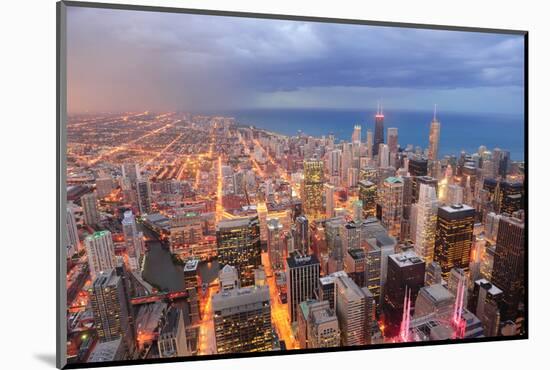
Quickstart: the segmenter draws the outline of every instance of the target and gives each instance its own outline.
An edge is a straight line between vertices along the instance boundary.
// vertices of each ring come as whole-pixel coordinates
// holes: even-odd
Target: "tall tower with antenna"
[[[440,136],[440,123],[437,119],[437,103],[434,106],[434,113],[432,121],[431,121],[429,137],[429,144],[428,159],[433,162],[433,161],[437,161],[438,157],[439,146]]]
[[[384,143],[384,116],[382,108],[382,104],[378,103],[377,112],[375,116],[375,125],[373,155],[378,155],[379,148],[380,144]]]

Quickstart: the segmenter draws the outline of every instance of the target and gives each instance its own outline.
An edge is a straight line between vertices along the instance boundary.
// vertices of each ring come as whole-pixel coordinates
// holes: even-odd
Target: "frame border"
[[[431,24],[365,20],[341,18],[246,12],[218,10],[123,4],[60,0],[56,5],[57,45],[56,82],[56,123],[57,136],[56,147],[56,175],[57,181],[56,192],[57,206],[56,224],[57,228],[56,245],[56,289],[56,367],[60,369],[74,369],[151,364],[174,363],[243,358],[281,356],[304,354],[341,352],[376,349],[447,345],[452,344],[499,342],[504,341],[524,340],[529,338],[529,308],[528,283],[529,277],[528,254],[529,249],[528,238],[529,233],[528,222],[528,188],[529,126],[528,121],[529,101],[528,97],[529,75],[528,30],[468,27]],[[525,242],[524,281],[525,333],[521,335],[450,340],[401,343],[389,343],[317,349],[303,349],[280,351],[207,355],[157,359],[147,359],[66,364],[66,282],[64,278],[66,274],[65,224],[66,220],[66,152],[67,138],[66,133],[67,113],[67,84],[66,65],[67,7],[81,7],[86,8],[203,15],[263,19],[299,21],[405,28],[516,35],[523,36],[524,42],[524,175]]]

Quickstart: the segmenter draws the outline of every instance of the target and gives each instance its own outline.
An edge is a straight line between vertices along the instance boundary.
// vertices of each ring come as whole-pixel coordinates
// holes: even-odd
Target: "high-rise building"
[[[185,288],[188,295],[187,301],[189,305],[189,316],[191,324],[197,324],[201,318],[200,309],[199,294],[199,290],[201,285],[201,281],[198,269],[199,261],[198,259],[191,259],[186,262],[184,269],[184,278]]]
[[[351,139],[352,143],[359,142],[361,142],[361,125],[355,125],[354,128]]]
[[[148,179],[137,179],[136,186],[139,210],[141,214],[146,214],[151,213],[152,209],[152,200],[151,185]]]
[[[424,184],[435,188],[436,192],[436,194],[440,194],[438,192],[438,183],[437,179],[429,176],[414,176],[416,177],[412,177],[411,189],[412,201],[413,203],[418,202],[419,194],[419,190],[421,185]]]
[[[394,154],[398,152],[398,129],[396,128],[388,128],[387,131],[387,140],[389,149],[389,153]]]
[[[379,201],[381,206],[381,222],[391,236],[398,238],[400,237],[403,206],[403,181],[397,177],[388,177],[383,182]]]
[[[344,269],[350,278],[360,287],[364,287],[367,285],[366,278],[367,256],[364,249],[360,248],[348,249],[344,257]]]
[[[165,316],[164,324],[160,330],[157,343],[159,352],[159,357],[164,358],[188,356],[191,354],[188,348],[187,341],[186,331],[182,309],[174,306],[170,307]]]
[[[453,267],[461,268],[468,272],[469,266],[471,249],[473,241],[473,231],[475,212],[473,208],[467,205],[456,204],[452,205],[439,207],[437,223],[434,260],[441,266],[443,279],[447,280]]]
[[[312,304],[309,308],[309,312],[307,324],[307,333],[308,335],[307,348],[327,348],[340,346],[341,339],[338,319],[333,309],[329,308],[329,301],[323,301]]]
[[[309,226],[309,222],[307,217],[303,215],[297,217],[295,223],[295,227],[293,231],[294,241],[294,250],[297,250],[304,254],[308,254],[310,245]]]
[[[325,205],[325,213],[327,218],[331,218],[334,217],[335,213],[334,209],[335,207],[335,189],[334,185],[326,183],[325,185],[324,183]]]
[[[442,273],[441,268],[437,262],[432,261],[431,263],[427,264],[426,271],[425,281],[425,285],[428,286],[436,284],[441,284],[442,282]]]
[[[433,187],[422,184],[420,186],[418,203],[414,204],[415,212],[415,220],[416,224],[411,228],[412,239],[414,244],[414,248],[417,255],[424,259],[426,263],[432,262],[434,257],[434,250],[436,229],[437,221],[438,203],[436,192]]]
[[[203,239],[203,227],[204,221],[199,213],[195,212],[185,212],[183,213],[178,213],[170,217],[169,223],[170,227],[169,244],[170,252],[173,254],[183,254],[184,257],[192,256],[191,247],[192,245],[197,244]]]
[[[244,287],[254,284],[254,271],[261,263],[260,227],[258,217],[245,217],[220,221],[216,228],[218,260],[222,266],[229,265],[236,267],[238,271],[241,284]]]
[[[498,233],[498,228],[500,220],[502,216],[503,215],[497,214],[493,212],[489,212],[486,216],[485,223],[485,237],[490,240],[495,241],[497,237]]]
[[[378,159],[378,163],[380,168],[386,168],[390,166],[390,150],[388,144],[382,144],[379,144]]]
[[[492,276],[492,282],[503,291],[502,308],[502,320],[516,320],[518,313],[518,307],[524,295],[525,259],[525,225],[523,221],[516,218],[503,216],[500,220],[497,239]]]
[[[453,184],[449,184],[451,185],[447,185],[446,193],[446,198],[445,202],[450,205],[453,204],[462,204],[464,201],[464,188],[459,185]]]
[[[68,243],[72,246],[73,251],[80,250],[80,243],[77,226],[76,220],[73,209],[71,207],[67,207],[66,221],[67,231],[67,239]],[[70,255],[66,257],[71,257]]]
[[[296,251],[286,259],[286,279],[289,309],[290,313],[290,321],[293,322],[297,321],[299,306],[300,303],[309,299],[314,299],[318,288],[320,273],[320,265],[319,261],[315,255],[309,255]]]
[[[214,325],[217,353],[219,354],[272,351],[273,347],[273,339],[269,290],[268,286],[256,286],[229,290],[217,293],[212,298],[212,309],[214,313]]]
[[[342,151],[339,149],[334,149],[329,153],[328,164],[328,172],[331,177],[341,177],[342,175]]]
[[[284,269],[284,256],[283,229],[283,225],[280,223],[278,218],[267,219],[268,241],[267,245],[269,258],[271,266],[274,271],[280,271]]]
[[[323,205],[324,175],[323,162],[315,159],[305,160],[304,163],[303,204],[304,212],[306,216],[312,220],[322,217],[324,212]]]
[[[388,256],[387,276],[383,292],[384,297],[383,302],[383,309],[386,327],[385,335],[389,337],[395,336],[399,331],[403,314],[405,294],[410,294],[410,302],[415,303],[418,292],[424,285],[425,269],[425,262],[420,258],[411,250]],[[412,306],[412,312],[414,312],[414,306]]]
[[[371,130],[367,130],[366,140],[367,154],[367,158],[372,159],[373,157],[373,134]]]
[[[357,168],[353,167],[349,168],[348,167],[347,178],[347,187],[350,188],[356,187],[359,177],[359,171]]]
[[[468,309],[476,315],[480,320],[484,328],[484,335],[487,337],[493,337],[498,335],[501,319],[500,309],[502,304],[503,294],[502,290],[485,279],[480,279],[475,281],[469,302]]]
[[[361,224],[353,221],[349,221],[341,225],[340,230],[340,235],[342,243],[342,258],[344,258],[347,251],[351,249],[357,249],[361,247]]]
[[[237,269],[229,265],[225,265],[218,273],[218,278],[220,285],[219,284],[220,291],[230,290],[235,289],[240,287]]]
[[[346,271],[340,270],[327,275],[320,278],[319,280],[318,301],[329,301],[329,307],[334,310],[335,308],[335,279],[339,276],[347,276]]]
[[[363,207],[363,217],[366,218],[371,217],[375,217],[376,215],[377,188],[376,184],[367,180],[362,180],[358,182],[359,190],[359,200],[361,200]]]
[[[100,231],[88,236],[84,239],[89,267],[92,278],[99,276],[101,272],[113,269],[116,267],[116,259],[113,241],[110,231]]]
[[[350,278],[345,276],[340,276],[335,279],[335,308],[340,328],[343,346],[366,345],[371,343],[371,329],[374,319],[375,306],[373,296],[367,287],[361,288]]]
[[[122,221],[122,229],[124,236],[129,265],[130,270],[135,271],[139,269],[139,263],[142,252],[142,241],[138,234],[134,216],[131,211],[124,212],[124,217]]]
[[[124,279],[119,275],[115,269],[110,269],[104,271],[97,275],[89,289],[90,302],[93,315],[95,331],[100,342],[106,342],[122,338],[126,345],[129,352],[133,352],[134,342],[134,334],[132,329],[130,309],[124,286]]]
[[[438,159],[439,150],[440,132],[440,123],[436,117],[436,111],[434,107],[434,116],[430,125],[429,141],[428,158],[431,161],[437,161]]]
[[[379,154],[379,146],[384,143],[384,117],[381,106],[379,104],[377,112],[375,116],[375,125],[374,140],[373,153],[375,156]]]
[[[428,174],[428,163],[427,159],[418,156],[414,156],[409,158],[408,163],[408,168],[410,176],[418,177],[419,176],[427,176]]]
[[[97,197],[95,193],[89,193],[81,196],[81,206],[82,204],[84,222],[89,226],[94,226],[98,224],[100,220],[100,215],[98,209],[98,202]]]
[[[381,286],[381,279],[382,257],[382,248],[376,244],[376,239],[371,239],[365,243],[366,262],[365,281],[366,286],[372,294],[377,307],[380,305]]]
[[[454,267],[456,268],[452,268],[447,280],[447,287],[450,292],[456,297],[459,292],[461,286],[463,287],[468,285],[468,274],[463,269]],[[462,301],[465,305],[468,301],[468,290],[463,288],[462,292],[463,296]]]
[[[429,315],[444,313],[452,309],[455,302],[455,296],[441,284],[434,284],[420,288],[415,304],[415,317],[421,317]]]
[[[512,215],[515,212],[523,208],[523,184],[520,182],[515,182],[501,181],[498,185],[496,189],[495,196],[495,208],[497,213]]]

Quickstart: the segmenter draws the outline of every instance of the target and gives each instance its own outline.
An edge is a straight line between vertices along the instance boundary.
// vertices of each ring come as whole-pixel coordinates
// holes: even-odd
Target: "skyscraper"
[[[268,234],[267,245],[269,258],[271,266],[274,271],[280,271],[284,269],[284,256],[283,231],[283,225],[280,223],[278,218],[267,219],[267,226]]]
[[[498,336],[500,328],[501,316],[500,308],[502,304],[503,294],[502,290],[485,279],[480,279],[475,281],[473,286],[472,295],[469,301],[468,309],[476,315],[480,320],[484,328],[484,335],[490,337]]]
[[[295,240],[294,249],[299,250],[301,253],[308,254],[310,245],[309,226],[309,222],[307,217],[303,215],[296,217],[294,232],[294,242]]]
[[[384,117],[381,106],[379,105],[378,104],[378,109],[376,114],[375,117],[375,125],[374,140],[373,153],[375,156],[378,155],[379,151],[379,145],[384,143]]]
[[[134,334],[132,329],[130,317],[131,317],[129,306],[122,277],[118,275],[115,269],[110,269],[102,272],[94,280],[89,290],[90,301],[93,315],[95,329],[100,342],[106,342],[122,338],[130,352],[133,351]]]
[[[439,207],[436,231],[435,252],[434,260],[441,266],[443,279],[447,280],[451,270],[454,267],[461,268],[468,272],[470,259],[470,253],[473,240],[473,231],[475,210],[471,207],[467,205],[456,204],[456,205],[445,206]]]
[[[390,154],[394,154],[398,152],[398,129],[396,128],[388,128],[387,131],[387,140]]]
[[[342,341],[342,346],[366,345],[371,343],[371,328],[374,318],[374,299],[367,287],[361,288],[350,278],[346,276],[338,276],[335,280],[335,308],[340,326]]]
[[[135,271],[139,269],[139,260],[142,253],[141,247],[142,245],[142,241],[138,234],[137,230],[134,216],[131,211],[124,212],[124,217],[122,221],[122,229],[124,237],[129,264],[130,270]]]
[[[383,144],[379,144],[378,159],[379,167],[382,168],[386,168],[390,166],[390,150],[388,145],[381,143]]]
[[[137,179],[136,186],[138,198],[138,202],[139,210],[141,214],[146,214],[151,213],[152,208],[151,201],[152,203],[151,186],[149,180],[145,179]]]
[[[434,256],[434,247],[437,222],[438,202],[436,193],[434,188],[424,184],[420,185],[419,199],[418,203],[414,204],[415,212],[415,225],[412,227],[411,232],[414,230],[412,237],[414,244],[415,251],[419,257],[423,258],[426,263],[432,263]]]
[[[107,271],[116,267],[116,259],[112,237],[110,231],[100,231],[86,237],[84,241],[85,243],[88,261],[89,266],[92,278],[99,276],[102,271]]]
[[[189,316],[191,324],[195,324],[199,322],[201,318],[200,310],[199,295],[199,287],[201,284],[200,277],[198,269],[199,261],[198,259],[191,259],[186,262],[184,269],[184,283],[186,291],[188,295],[187,301],[189,305]]]
[[[273,347],[273,337],[271,321],[271,313],[269,289],[266,285],[245,288],[233,289],[217,293],[212,298],[212,309],[214,313],[214,324],[217,354],[272,351]]]
[[[431,161],[437,161],[438,159],[439,150],[440,132],[440,123],[436,117],[436,109],[434,106],[434,115],[430,127],[429,140],[428,159]]]
[[[363,207],[363,218],[376,217],[376,207],[377,187],[374,183],[367,180],[362,180],[358,182],[359,190],[359,200],[361,200]]]
[[[425,268],[425,262],[420,258],[411,250],[388,256],[387,276],[383,292],[384,295],[383,306],[386,328],[385,335],[389,337],[397,335],[400,327],[403,312],[405,293],[410,291],[410,301],[415,303],[418,292],[424,284]],[[412,309],[414,312],[414,305]]]
[[[501,181],[496,188],[495,193],[495,208],[497,213],[505,213],[511,216],[515,212],[523,208],[523,184],[520,182],[515,182]]]
[[[98,224],[100,220],[100,214],[99,216],[98,206],[97,201],[98,203],[97,197],[95,193],[89,193],[81,196],[81,203],[83,211],[84,222],[89,226],[94,226]]]
[[[286,279],[289,309],[290,313],[290,321],[295,322],[298,316],[299,304],[309,299],[314,299],[318,288],[320,273],[320,263],[315,255],[309,255],[296,251],[286,259]]]
[[[312,220],[322,217],[324,212],[323,205],[324,176],[323,163],[324,162],[314,159],[304,161],[303,205],[306,216]]]
[[[359,142],[361,142],[361,125],[355,125],[354,128],[351,139],[352,143]]]
[[[186,331],[182,309],[174,306],[173,306],[166,312],[164,325],[160,329],[159,336],[157,344],[158,344],[159,354],[160,358],[164,358],[188,356],[192,353],[188,350]]]
[[[492,282],[503,291],[503,298],[502,317],[503,321],[508,320],[515,320],[517,317],[519,303],[523,301],[524,290],[525,265],[525,226],[523,221],[516,218],[503,216],[500,220],[498,231],[492,278]]]
[[[229,265],[236,267],[238,271],[240,280],[243,287],[254,284],[254,271],[261,263],[260,227],[258,217],[245,217],[220,221],[216,227],[216,231],[218,258],[219,262],[222,266]]]
[[[338,319],[333,309],[330,308],[328,301],[322,301],[310,305],[307,326],[307,331],[308,337],[307,348],[327,348],[340,346],[341,339]]]
[[[334,149],[329,153],[328,164],[328,171],[330,176],[333,177],[341,177],[342,175],[342,151],[339,149]]]
[[[367,152],[367,157],[370,159],[374,158],[373,157],[373,134],[371,130],[367,130],[366,140]]]
[[[330,184],[324,184],[325,204],[325,214],[327,218],[331,218],[335,215],[334,211],[335,205],[335,198],[334,200],[335,193],[335,189],[334,185]]]
[[[403,206],[403,183],[400,177],[388,177],[383,181],[381,192],[381,197],[379,200],[381,207],[381,222],[391,236],[398,238],[400,237],[401,225]]]

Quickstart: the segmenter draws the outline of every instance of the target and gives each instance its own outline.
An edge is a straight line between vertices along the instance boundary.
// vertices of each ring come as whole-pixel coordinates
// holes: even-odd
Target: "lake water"
[[[518,115],[479,113],[459,113],[438,111],[438,119],[441,123],[440,150],[440,156],[448,155],[457,155],[463,150],[470,153],[478,151],[479,146],[484,145],[491,150],[496,147],[510,151],[512,160],[524,160],[524,124],[523,115]],[[235,117],[240,124],[250,125],[287,135],[296,135],[299,130],[309,135],[320,136],[332,133],[339,139],[350,140],[354,124],[361,124],[362,128],[363,140],[365,140],[366,130],[371,129],[374,133],[374,111],[361,110],[313,109],[253,109],[218,112],[210,112]],[[405,147],[410,144],[424,148],[428,146],[429,127],[433,116],[433,112],[411,111],[385,111],[385,129],[392,127],[397,127],[400,146]]]

